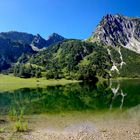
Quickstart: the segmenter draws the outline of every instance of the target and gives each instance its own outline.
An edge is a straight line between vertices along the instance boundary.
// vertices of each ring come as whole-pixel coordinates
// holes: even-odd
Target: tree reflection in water
[[[104,110],[111,109],[109,110],[118,109],[123,109],[132,107],[137,105],[140,104],[140,97],[139,93],[140,89],[139,83],[133,84],[126,81],[122,82],[115,82],[111,81],[109,82],[105,82],[96,84],[92,83],[82,83],[70,84],[63,86],[49,86],[45,88],[29,88],[19,89],[14,91],[8,92],[1,92],[0,95],[0,110],[1,114],[14,114],[15,111],[19,113],[21,108],[24,108],[25,114],[31,114],[52,113],[57,113],[62,112],[73,111],[96,110]]]

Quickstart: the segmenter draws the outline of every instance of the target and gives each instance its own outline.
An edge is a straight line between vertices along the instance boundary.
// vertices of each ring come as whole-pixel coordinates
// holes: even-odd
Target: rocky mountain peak
[[[55,37],[60,36],[60,35],[56,33],[52,33],[49,37]]]
[[[52,33],[48,38],[47,41],[50,42],[55,43],[61,41],[63,41],[65,38],[60,35],[56,33]]]
[[[63,41],[65,38],[61,36],[56,33],[54,33],[50,35],[47,40],[46,40],[39,35],[41,34],[37,34],[34,38],[31,44],[32,46],[32,48],[33,46],[35,50],[46,48],[51,45],[58,42]]]
[[[107,14],[107,15],[103,17],[101,21],[98,25],[95,31],[92,35],[92,42],[96,42],[94,41],[100,42],[106,45],[114,46],[114,47],[118,46],[122,46],[134,51],[139,52],[140,54],[140,18],[133,18],[125,16],[118,14],[114,15],[110,14]]]
[[[46,40],[41,37],[40,34],[37,34],[34,38],[31,44],[33,46],[37,47],[38,49],[42,49],[42,48],[46,47]]]

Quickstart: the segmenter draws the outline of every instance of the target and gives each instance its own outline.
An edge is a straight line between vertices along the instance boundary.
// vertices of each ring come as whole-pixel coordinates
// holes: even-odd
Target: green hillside
[[[83,41],[77,40],[66,40],[64,41],[51,46],[45,50],[33,55],[30,57],[26,57],[26,55],[21,57],[13,68],[13,73],[17,76],[25,78],[28,77],[35,77],[33,76],[39,77],[44,76],[48,79],[57,79],[64,78],[68,79],[85,80],[96,80],[96,76],[98,78],[103,78],[107,79],[113,77],[140,77],[140,55],[127,49],[118,47],[110,47],[95,43],[91,43]]]

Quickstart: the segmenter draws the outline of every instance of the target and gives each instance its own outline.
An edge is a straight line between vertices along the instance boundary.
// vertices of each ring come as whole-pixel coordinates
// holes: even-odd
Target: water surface
[[[62,86],[56,85],[58,86],[48,86],[44,88],[37,87],[35,88],[25,88],[12,91],[10,91],[4,92],[0,91],[0,114],[3,115],[13,114],[15,111],[19,113],[22,109],[26,115],[39,114],[52,113],[56,113],[72,111],[87,111],[85,110],[91,111],[114,110],[114,109],[125,110],[136,106],[140,104],[140,80],[122,80],[120,81],[116,81],[104,82],[99,84],[89,83],[79,83],[69,84]]]

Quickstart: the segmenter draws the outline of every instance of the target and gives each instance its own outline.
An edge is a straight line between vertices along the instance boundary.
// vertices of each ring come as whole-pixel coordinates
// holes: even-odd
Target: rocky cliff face
[[[132,18],[120,15],[119,14],[115,15],[107,14],[109,15],[104,16],[102,20],[98,25],[95,31],[90,39],[90,41],[94,42],[96,41],[102,43],[106,45],[114,46],[114,47],[118,46],[122,46],[129,49],[134,51],[140,53],[140,18]]]
[[[31,45],[33,49],[34,50],[39,51],[37,50],[42,49],[48,47],[47,45],[47,41],[38,34],[34,37],[34,38],[31,43]]]

